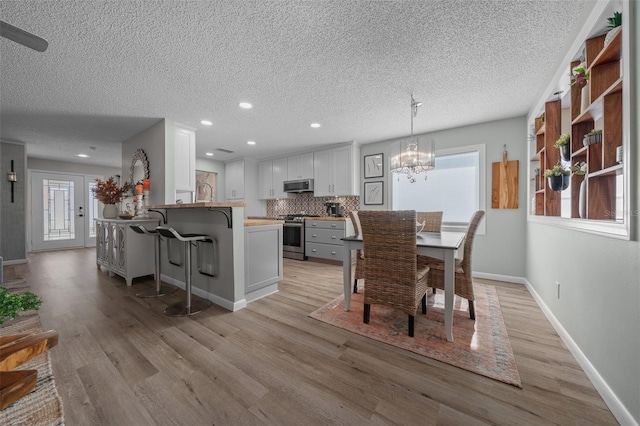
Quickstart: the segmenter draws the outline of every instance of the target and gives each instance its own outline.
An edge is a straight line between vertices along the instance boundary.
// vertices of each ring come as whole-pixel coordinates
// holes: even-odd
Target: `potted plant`
[[[587,73],[586,67],[584,63],[580,63],[579,65],[573,68],[571,75],[571,85],[577,84],[583,86],[590,78],[590,74]]]
[[[556,164],[553,168],[545,170],[544,175],[548,180],[550,189],[557,191],[561,191],[566,189],[569,185],[570,180],[571,170],[566,168],[560,164]]]
[[[561,135],[559,139],[555,142],[554,147],[559,149],[563,160],[568,161],[570,160],[571,151],[570,148],[570,135],[567,133]]]
[[[583,145],[586,146],[591,144],[595,144],[602,143],[602,130],[600,129],[593,129],[583,137]]]
[[[118,217],[118,211],[117,204],[121,202],[126,191],[126,187],[119,187],[112,176],[105,181],[99,178],[95,179],[97,185],[91,189],[96,199],[104,204],[103,213],[103,217],[107,219],[112,219]]]
[[[0,324],[3,324],[5,319],[13,319],[17,316],[19,311],[24,311],[38,309],[43,301],[38,296],[30,292],[23,293],[25,294],[10,293],[6,287],[0,285]]]
[[[571,171],[572,174],[577,175],[585,175],[587,172],[587,163],[583,161],[576,163],[572,166]]]
[[[604,42],[604,46],[608,45],[615,36],[620,30],[622,23],[622,18],[620,12],[615,12],[611,17],[607,18],[608,26],[609,30],[605,38]]]

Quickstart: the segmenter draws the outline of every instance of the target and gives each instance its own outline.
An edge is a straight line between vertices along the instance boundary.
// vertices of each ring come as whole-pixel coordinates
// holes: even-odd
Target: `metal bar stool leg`
[[[160,235],[170,238],[175,238],[184,242],[185,258],[185,291],[186,293],[185,300],[176,303],[168,307],[164,311],[165,315],[170,316],[186,316],[193,315],[207,308],[212,305],[211,301],[200,298],[192,298],[192,283],[191,276],[192,272],[191,263],[191,246],[194,241],[201,241],[211,238],[205,235],[194,235],[188,234],[182,235],[173,229],[165,227],[156,228]]]
[[[154,238],[154,247],[155,259],[154,272],[156,284],[155,288],[150,288],[143,290],[135,295],[142,298],[163,296],[171,293],[177,290],[177,287],[168,284],[164,284],[161,282],[160,269],[161,260],[160,253],[160,235],[154,230],[148,230],[142,225],[130,225],[131,229],[140,234],[145,234]]]

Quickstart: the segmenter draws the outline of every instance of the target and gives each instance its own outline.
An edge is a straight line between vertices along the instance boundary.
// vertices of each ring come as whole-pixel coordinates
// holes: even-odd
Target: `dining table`
[[[461,248],[466,236],[465,232],[443,231],[441,232],[420,232],[416,234],[417,254],[444,260],[445,298],[445,316],[444,321],[446,337],[449,342],[453,342],[453,313],[455,282],[455,252]],[[364,244],[361,236],[351,236],[342,238],[343,246],[343,276],[344,310],[348,311],[350,307],[351,295],[352,265],[351,250],[364,249]]]

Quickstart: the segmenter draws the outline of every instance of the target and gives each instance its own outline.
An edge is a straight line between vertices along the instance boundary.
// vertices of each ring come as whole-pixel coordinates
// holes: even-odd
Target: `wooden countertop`
[[[245,219],[244,222],[244,226],[246,227],[251,226],[272,225],[283,224],[285,220],[265,219]]]
[[[148,208],[163,209],[188,208],[207,208],[224,207],[228,208],[239,207],[246,207],[246,203],[238,202],[200,202],[196,203],[189,203],[171,204],[155,205]]]

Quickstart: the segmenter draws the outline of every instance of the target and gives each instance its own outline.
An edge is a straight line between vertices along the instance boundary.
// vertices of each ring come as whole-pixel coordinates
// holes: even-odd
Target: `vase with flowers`
[[[92,190],[94,197],[104,204],[103,213],[103,217],[107,219],[112,219],[118,217],[118,211],[117,204],[121,202],[127,189],[118,185],[113,177],[108,178],[110,179],[104,180],[97,178],[95,179],[96,185]]]

